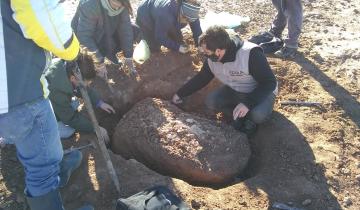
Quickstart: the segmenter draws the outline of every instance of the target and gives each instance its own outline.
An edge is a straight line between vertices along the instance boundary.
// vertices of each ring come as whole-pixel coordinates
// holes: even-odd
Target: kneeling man
[[[227,32],[224,28],[217,26],[209,28],[199,39],[199,43],[204,54],[207,58],[204,63],[200,72],[179,89],[172,99],[173,103],[178,104],[182,103],[184,97],[188,96],[204,87],[215,77],[223,83],[223,85],[209,94],[205,103],[210,109],[223,112],[226,117],[231,117],[235,128],[245,133],[250,137],[255,133],[257,125],[268,119],[272,112],[277,92],[277,81],[261,48],[255,44],[241,40],[239,36],[234,33]]]

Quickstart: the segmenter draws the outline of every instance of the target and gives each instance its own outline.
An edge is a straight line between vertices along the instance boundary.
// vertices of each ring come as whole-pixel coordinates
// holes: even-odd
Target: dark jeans
[[[272,2],[277,11],[277,14],[272,24],[271,30],[276,36],[280,36],[287,24],[288,28],[288,38],[284,39],[285,45],[294,48],[298,48],[298,39],[300,35],[302,27],[303,19],[303,10],[301,0],[272,0]]]
[[[248,94],[238,92],[225,85],[224,85],[210,93],[207,97],[206,102],[207,107],[212,110],[216,111],[220,111],[224,113],[225,117],[233,119],[233,112],[234,108],[246,98]],[[262,123],[268,119],[272,113],[275,100],[275,96],[272,92],[265,100],[250,110],[246,116],[248,119],[258,124]]]

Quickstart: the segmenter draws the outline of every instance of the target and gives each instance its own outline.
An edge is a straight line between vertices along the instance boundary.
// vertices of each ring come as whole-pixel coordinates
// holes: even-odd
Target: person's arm
[[[99,13],[97,6],[98,5],[82,4],[78,10],[79,14],[78,25],[74,27],[76,27],[77,35],[81,44],[85,47],[86,47],[89,52],[93,52],[95,53],[96,61],[100,63],[104,62],[104,57],[101,53],[96,43],[95,36],[96,33],[102,33],[98,31],[96,31],[96,27],[98,23]]]
[[[212,73],[206,59],[202,67],[202,68],[198,74],[197,74],[184,85],[178,90],[176,94],[181,98],[183,98],[190,95],[206,86],[214,77],[213,73]]]
[[[70,21],[68,21],[64,15],[64,8],[57,1],[49,0],[40,0],[36,1],[22,0],[11,0],[11,7],[14,13],[13,15],[14,19],[20,26],[25,38],[30,39],[39,46],[44,49],[65,60],[72,60],[76,58],[79,52],[79,43],[75,35],[72,30]]]
[[[197,20],[189,24],[192,32],[193,33],[193,37],[195,45],[196,46],[198,46],[199,37],[202,33],[202,30],[200,25],[200,21],[198,18]]]
[[[277,83],[276,79],[263,52],[260,48],[254,48],[250,51],[249,64],[249,72],[258,83],[257,87],[250,93],[248,95],[247,99],[243,103],[250,109],[251,109],[258,104],[265,100],[267,96],[275,90]]]
[[[178,51],[180,46],[180,43],[176,43],[176,42],[170,39],[169,40],[168,34],[174,26],[172,21],[173,17],[169,14],[165,13],[167,14],[157,14],[157,16],[155,20],[155,39],[162,45],[166,47],[175,51]]]
[[[133,54],[133,43],[134,35],[132,25],[130,20],[130,16],[128,12],[129,11],[125,9],[120,15],[120,25],[118,30],[118,34],[120,39],[120,44],[122,48],[125,58],[132,58]]]
[[[91,121],[84,116],[80,113],[72,108],[71,103],[71,102],[65,93],[56,90],[52,90],[50,95],[49,97],[53,106],[54,112],[59,120],[75,129],[75,130],[83,132],[93,132],[94,130]]]

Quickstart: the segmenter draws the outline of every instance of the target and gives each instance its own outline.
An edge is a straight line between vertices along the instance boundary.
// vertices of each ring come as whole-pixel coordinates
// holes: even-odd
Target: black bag
[[[152,188],[151,188],[138,193],[127,198],[121,198],[117,200],[116,210],[190,210],[190,208],[182,201],[171,191],[165,187],[161,186],[157,186]]]

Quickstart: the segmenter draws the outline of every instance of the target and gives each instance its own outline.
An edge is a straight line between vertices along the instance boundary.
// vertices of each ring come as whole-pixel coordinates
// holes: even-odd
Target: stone
[[[193,184],[224,184],[233,180],[246,166],[251,153],[248,141],[245,135],[235,130],[229,125],[200,117],[184,112],[171,103],[160,99],[146,98],[135,105],[120,121],[115,130],[111,145],[111,149],[115,154],[119,154],[127,159],[135,159],[151,169],[165,175],[178,178]]]
[[[311,204],[312,200],[311,202],[311,199],[307,199],[303,201],[302,204],[303,206],[307,206]]]
[[[345,197],[344,200],[344,205],[346,206],[350,206],[352,203],[352,201],[350,197]]]

